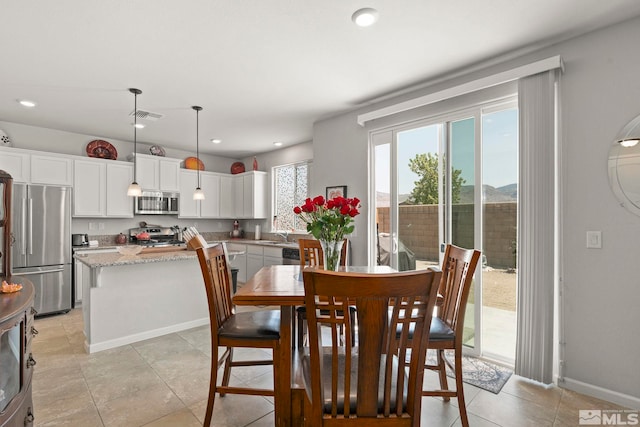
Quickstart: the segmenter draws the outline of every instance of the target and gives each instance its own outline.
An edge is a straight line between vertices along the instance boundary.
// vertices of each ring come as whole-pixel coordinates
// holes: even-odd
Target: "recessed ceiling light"
[[[214,144],[219,144],[223,141],[220,139],[214,138],[210,140],[212,141],[211,142]]]
[[[283,145],[283,143],[281,142],[274,142],[273,145],[278,147]]]
[[[23,106],[28,108],[32,108],[36,106],[37,105],[35,102],[28,100],[24,99],[26,100],[18,100],[19,103]]]
[[[367,27],[373,25],[378,19],[378,11],[372,8],[363,8],[356,11],[352,16],[352,21],[357,25],[361,27]]]
[[[136,124],[132,124],[135,128],[140,129],[146,128],[145,127],[145,125],[140,123],[134,123]]]

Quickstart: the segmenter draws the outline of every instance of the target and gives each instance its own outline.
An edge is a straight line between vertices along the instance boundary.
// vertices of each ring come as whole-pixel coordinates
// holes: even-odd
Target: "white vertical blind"
[[[518,266],[517,329],[515,374],[547,384],[552,382],[553,366],[554,274],[555,198],[557,186],[555,177],[556,129],[555,117],[556,97],[555,83],[559,70],[552,70],[519,79],[518,90],[520,134],[519,143],[519,156],[518,253]]]

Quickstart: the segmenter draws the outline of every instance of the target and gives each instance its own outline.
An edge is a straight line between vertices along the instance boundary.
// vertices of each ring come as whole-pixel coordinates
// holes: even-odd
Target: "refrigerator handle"
[[[29,254],[32,255],[33,253],[33,220],[32,216],[33,210],[33,199],[29,198],[29,208],[28,212],[29,230],[29,245],[28,243],[29,249]]]
[[[25,198],[23,198],[22,201],[22,205],[21,228],[21,234],[20,238],[21,246],[21,255],[26,255],[26,209],[27,203]]]
[[[21,271],[17,271],[12,272],[12,275],[17,276],[26,276],[40,274],[45,274],[63,272],[65,268],[55,267],[50,267],[46,268],[38,267],[33,269],[25,268],[19,270]]]

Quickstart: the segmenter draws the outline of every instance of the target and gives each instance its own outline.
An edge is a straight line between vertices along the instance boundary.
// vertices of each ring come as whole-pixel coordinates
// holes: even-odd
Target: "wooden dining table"
[[[292,384],[293,372],[293,350],[292,323],[295,307],[304,305],[304,286],[300,266],[294,265],[273,265],[264,267],[260,270],[242,286],[233,297],[233,303],[238,306],[279,306],[281,313],[280,335],[281,339],[281,354],[272,356],[278,359],[282,368],[280,373],[274,380],[275,408],[275,425],[279,427],[299,425],[302,414],[301,406],[303,402],[292,392],[300,384]],[[375,266],[369,267],[352,266],[341,267],[341,271],[347,271],[367,273],[390,273],[396,271],[388,266]]]

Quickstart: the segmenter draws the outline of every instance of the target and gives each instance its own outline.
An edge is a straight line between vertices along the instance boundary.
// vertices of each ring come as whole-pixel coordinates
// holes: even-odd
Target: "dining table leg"
[[[281,308],[281,315],[280,336],[281,340],[280,353],[277,357],[281,368],[277,378],[274,378],[275,404],[275,425],[279,427],[289,427],[292,423],[292,398],[291,384],[292,374],[292,349],[291,345],[292,339],[291,322],[292,322],[294,306],[287,306],[283,305]]]

